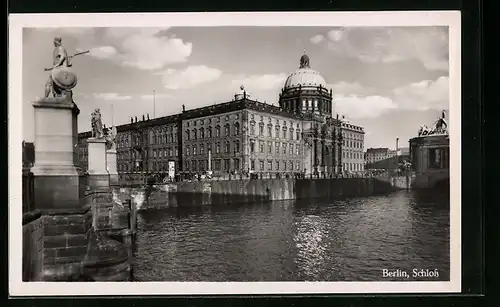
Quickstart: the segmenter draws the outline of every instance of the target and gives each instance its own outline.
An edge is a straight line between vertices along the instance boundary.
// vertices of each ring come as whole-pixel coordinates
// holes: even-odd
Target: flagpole
[[[153,118],[155,118],[155,90],[153,90]]]
[[[114,103],[111,104],[112,123],[112,127],[114,127]]]

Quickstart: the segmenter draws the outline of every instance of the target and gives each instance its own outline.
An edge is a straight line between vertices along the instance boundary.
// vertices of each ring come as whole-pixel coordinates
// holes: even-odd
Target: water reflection
[[[283,201],[265,204],[234,206],[207,206],[170,208],[163,210],[141,212],[138,216],[138,235],[135,274],[139,280],[160,281],[292,281],[311,280],[346,281],[381,280],[382,269],[400,269],[427,268],[440,270],[440,280],[449,280],[449,203],[448,199],[417,195],[410,192],[398,192],[388,196],[372,197],[346,200],[329,203],[297,201]]]

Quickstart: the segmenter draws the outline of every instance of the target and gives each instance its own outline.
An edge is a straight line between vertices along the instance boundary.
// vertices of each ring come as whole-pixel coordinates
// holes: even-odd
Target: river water
[[[388,195],[349,199],[335,202],[288,201],[236,206],[223,206],[181,207],[139,212],[138,217],[138,229],[135,254],[134,277],[135,281],[318,281],[449,280],[449,197],[432,194],[418,194],[414,192],[400,191]],[[428,277],[416,277],[412,275],[413,269],[438,271],[438,276]],[[391,271],[399,270],[408,272],[409,278],[395,277],[384,277],[384,269]]]

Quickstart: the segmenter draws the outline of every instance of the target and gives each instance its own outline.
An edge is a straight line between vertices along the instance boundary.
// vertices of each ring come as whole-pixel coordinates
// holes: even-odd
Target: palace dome
[[[305,54],[301,56],[299,69],[292,73],[288,76],[284,85],[284,90],[297,87],[317,87],[321,86],[326,89],[326,81],[320,73],[310,68],[309,57]]]

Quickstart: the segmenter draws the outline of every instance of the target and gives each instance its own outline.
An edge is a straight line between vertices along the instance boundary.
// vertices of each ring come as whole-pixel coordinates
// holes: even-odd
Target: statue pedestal
[[[82,206],[81,200],[85,194],[85,189],[83,173],[78,165],[76,148],[77,136],[77,117],[79,113],[79,109],[73,102],[70,96],[66,97],[44,98],[33,103],[35,118],[35,151],[36,161],[31,170],[34,176],[34,196],[36,208],[41,210],[78,209]]]
[[[106,151],[107,158],[106,156],[107,170],[109,174],[109,184],[112,185],[118,185],[118,181],[117,162],[117,154],[116,149],[110,149]]]
[[[106,142],[104,138],[90,138],[87,140],[88,148],[88,184],[91,190],[98,192],[109,192],[109,175],[106,168],[106,160],[107,156],[106,151]]]

